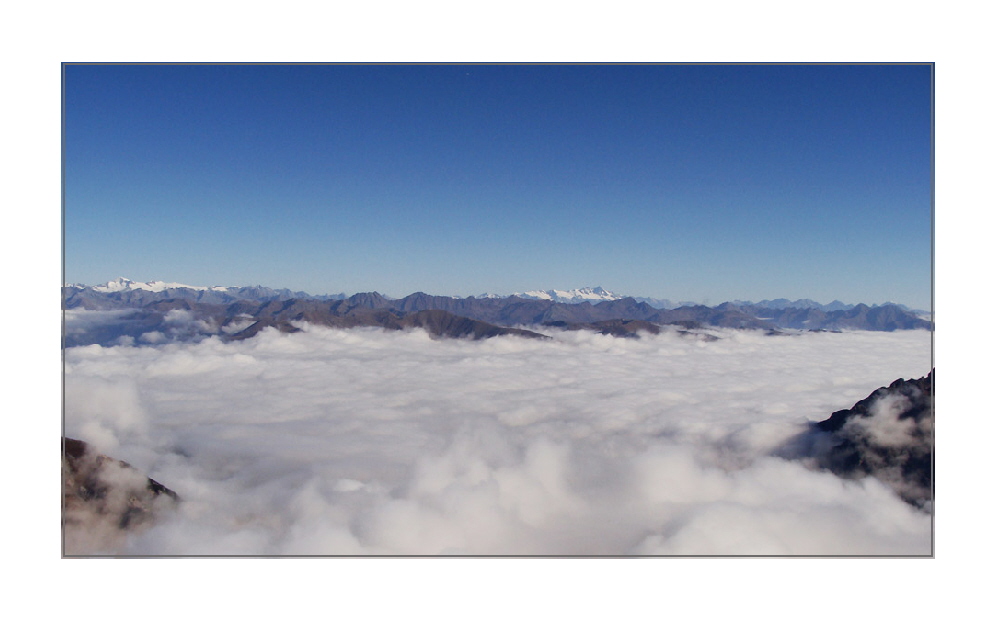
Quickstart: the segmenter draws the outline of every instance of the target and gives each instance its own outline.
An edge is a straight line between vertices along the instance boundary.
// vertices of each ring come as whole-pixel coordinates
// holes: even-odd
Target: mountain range
[[[588,287],[564,291],[555,289],[530,291],[504,296],[489,294],[478,295],[477,298],[498,298],[514,296],[526,299],[538,299],[554,301],[560,303],[574,303],[621,300],[628,296],[609,291],[600,287]],[[791,308],[804,309],[817,309],[825,312],[854,309],[855,304],[846,304],[838,300],[823,304],[810,299],[798,299],[793,301],[785,298],[770,300],[764,300],[757,302],[738,300],[729,303],[741,306],[753,306],[775,310],[782,310]],[[689,301],[672,302],[668,299],[632,296],[635,300],[659,309],[673,309],[681,307],[700,305],[695,302]],[[921,316],[929,313],[922,310],[915,310],[901,304],[882,304],[893,305]]]
[[[142,342],[181,340],[216,335],[229,339],[247,338],[266,327],[296,332],[295,322],[304,321],[334,327],[374,326],[394,330],[422,328],[435,337],[467,337],[477,339],[508,334],[538,338],[546,337],[529,328],[589,329],[628,337],[669,325],[685,329],[716,327],[745,329],[810,331],[932,329],[932,322],[897,304],[824,306],[808,300],[777,300],[760,303],[728,302],[714,306],[687,304],[665,309],[634,297],[621,297],[600,287],[562,291],[532,291],[533,297],[484,295],[464,298],[414,293],[398,300],[374,292],[315,296],[299,291],[261,287],[194,287],[162,282],[138,283],[122,278],[100,286],[70,285],[63,287],[63,309],[99,311],[66,317],[65,346],[111,343],[125,337]],[[540,292],[550,298],[538,298]]]

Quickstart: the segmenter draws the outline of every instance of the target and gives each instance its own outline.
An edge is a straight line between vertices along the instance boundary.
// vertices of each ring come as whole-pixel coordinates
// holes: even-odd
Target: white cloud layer
[[[336,330],[307,326],[303,333],[282,334],[269,330],[252,339],[224,344],[214,338],[194,344],[70,348],[65,354],[65,432],[133,465],[178,493],[183,501],[173,515],[113,551],[145,555],[534,554],[548,555],[703,554],[930,554],[932,522],[875,480],[847,481],[769,455],[810,421],[823,419],[896,379],[925,376],[930,369],[930,334],[924,331],[819,333],[772,337],[758,332],[718,331],[715,343],[673,333],[633,340],[582,332],[551,332],[554,342],[502,337],[482,341],[432,340],[422,331]]]

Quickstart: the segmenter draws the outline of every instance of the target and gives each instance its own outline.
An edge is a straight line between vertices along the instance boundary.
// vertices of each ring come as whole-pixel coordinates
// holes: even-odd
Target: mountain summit
[[[610,301],[623,299],[625,296],[608,291],[600,286],[567,290],[567,291],[553,289],[528,291],[523,293],[514,293],[513,296],[528,299],[550,300],[559,303],[581,303],[587,301]]]
[[[173,289],[186,289],[202,291],[212,290],[219,291],[227,291],[229,287],[224,287],[218,286],[214,287],[192,286],[174,282],[170,283],[161,281],[142,282],[136,282],[124,277],[120,277],[103,285],[91,287],[96,291],[106,293],[129,291],[141,290],[153,292],[161,292]]]

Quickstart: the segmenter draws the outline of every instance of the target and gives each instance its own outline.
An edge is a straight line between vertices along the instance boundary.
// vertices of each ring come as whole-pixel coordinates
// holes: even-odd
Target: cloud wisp
[[[924,376],[930,369],[930,334],[924,331],[817,333],[773,337],[754,331],[714,330],[715,342],[669,331],[630,340],[588,332],[549,331],[552,342],[501,336],[484,341],[432,340],[423,331],[337,330],[306,326],[297,334],[266,331],[247,341],[224,343],[214,337],[195,343],[152,346],[77,347],[65,350],[65,432],[131,464],[179,493],[183,500],[172,514],[108,552],[147,555],[545,555],[930,554],[931,516],[913,509],[877,480],[848,481],[771,455],[775,449],[803,428],[897,378]]]

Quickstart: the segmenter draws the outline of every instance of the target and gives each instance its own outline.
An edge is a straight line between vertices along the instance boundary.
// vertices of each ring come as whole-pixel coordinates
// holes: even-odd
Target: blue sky
[[[65,65],[65,280],[93,285],[119,276],[202,285],[268,285],[318,293],[371,291],[399,297],[415,291],[459,295],[601,285],[619,293],[712,303],[782,297],[874,303],[892,301],[929,309],[931,262],[931,67],[926,65],[358,66],[105,66]]]

